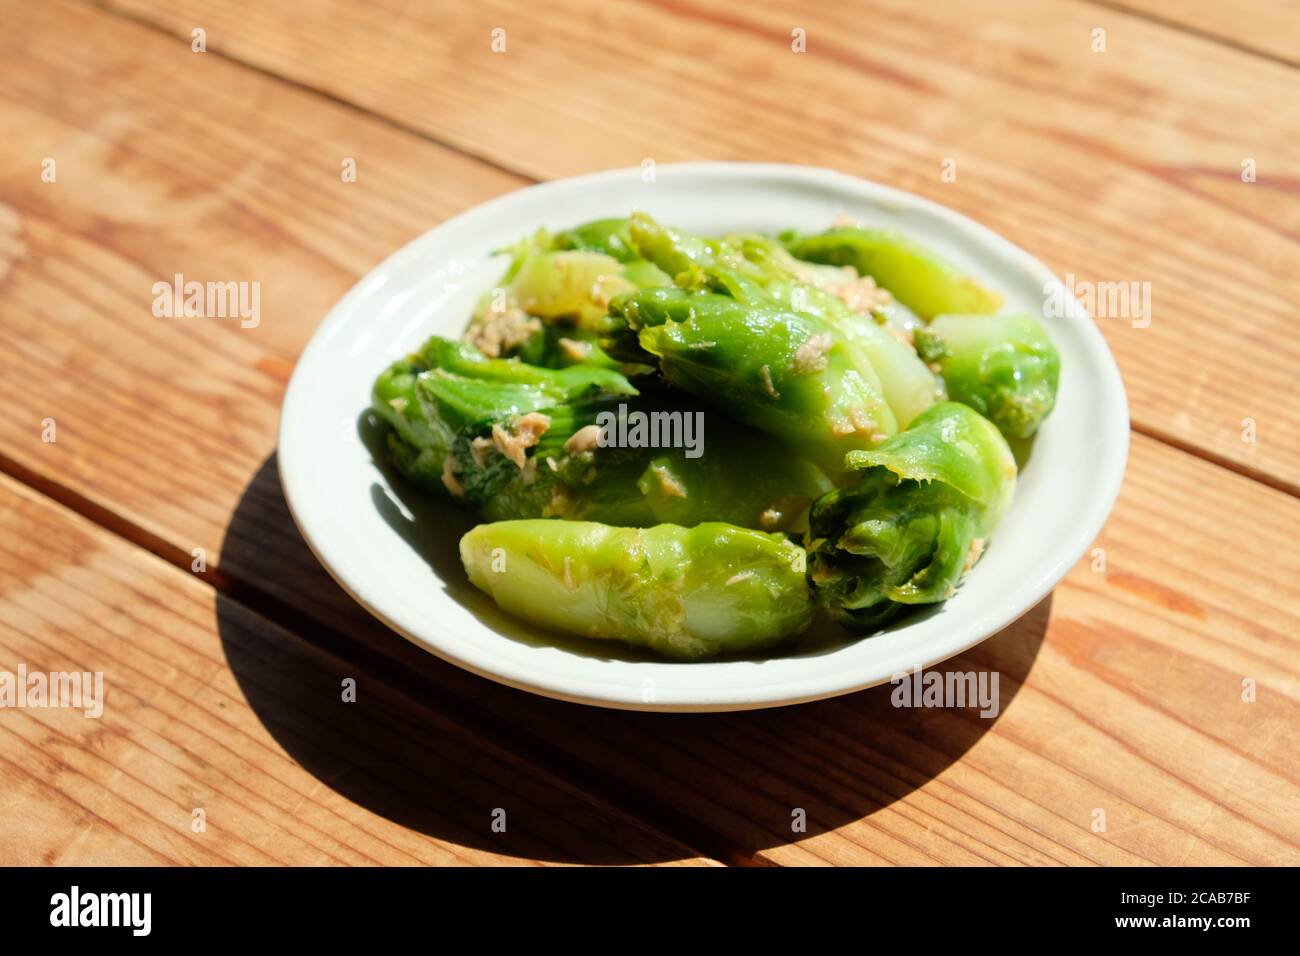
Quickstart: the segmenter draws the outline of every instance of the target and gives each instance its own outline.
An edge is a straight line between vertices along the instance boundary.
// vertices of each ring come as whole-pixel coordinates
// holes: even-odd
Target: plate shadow
[[[936,670],[985,670],[999,673],[999,716],[984,720],[975,709],[895,708],[890,684],[793,708],[725,714],[653,714],[615,711],[545,699],[460,671],[393,633],[358,606],[320,566],[297,531],[284,500],[273,454],[250,479],[226,527],[220,572],[231,583],[218,597],[216,615],[225,655],[244,696],[269,733],[306,771],[347,799],[402,826],[460,845],[525,859],[602,864],[661,862],[685,856],[664,841],[617,847],[595,838],[576,851],[557,848],[556,828],[593,827],[574,786],[678,838],[697,851],[737,862],[868,817],[910,793],[960,759],[1006,712],[1033,666],[1052,616],[1050,594],[1018,622]],[[465,516],[402,496],[416,523],[412,524],[378,485],[363,507],[392,508],[411,534],[457,540]],[[528,800],[524,823],[504,839],[488,827],[490,809],[523,790]],[[464,600],[520,631],[466,583]],[[340,680],[351,675],[359,684],[356,704],[340,705]],[[445,580],[459,580],[460,567],[449,567],[435,548],[428,559]],[[540,768],[525,781],[509,771],[515,756]],[[283,629],[260,626],[250,609],[283,625]],[[796,809],[807,815],[805,831],[791,830]]]

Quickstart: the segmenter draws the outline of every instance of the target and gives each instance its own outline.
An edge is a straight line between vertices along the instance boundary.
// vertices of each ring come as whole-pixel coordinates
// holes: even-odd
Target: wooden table
[[[84,863],[1295,864],[1300,861],[1300,401],[1300,58],[1300,8],[1282,0],[1224,4],[1162,0],[784,4],[769,0],[559,0],[549,4],[230,0],[3,0],[0,4],[0,393],[0,669],[104,671],[108,698],[100,720],[59,709],[0,709],[0,863]],[[457,671],[383,629],[330,582],[295,532],[277,482],[275,450],[280,399],[296,357],[329,306],[384,255],[451,215],[528,182],[645,160],[764,159],[824,165],[915,191],[973,216],[1082,282],[1150,282],[1151,322],[1099,319],[1128,384],[1134,435],[1125,488],[1093,551],[1029,617],[948,665],[1001,672],[1002,714],[992,722],[969,710],[894,710],[887,687],[776,712],[691,717],[607,712],[539,699]],[[180,273],[193,280],[261,282],[261,323],[154,317],[152,285]],[[358,703],[340,704],[340,680],[357,680]]]

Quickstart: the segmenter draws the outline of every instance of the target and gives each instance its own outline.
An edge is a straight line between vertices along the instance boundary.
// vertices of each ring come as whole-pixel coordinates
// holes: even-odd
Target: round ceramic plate
[[[285,494],[301,532],[324,566],[353,597],[393,629],[438,656],[485,677],[554,698],[611,707],[671,711],[725,711],[790,704],[851,692],[947,659],[1007,627],[1042,599],[1088,548],[1102,526],[1120,486],[1127,454],[1129,427],[1125,394],[1115,363],[1091,318],[1042,265],[1027,253],[972,221],[920,197],[827,170],[783,165],[710,163],[659,166],[651,183],[637,167],[540,184],[493,200],[430,230],[372,270],[328,314],[297,363],[283,406],[278,459]],[[416,349],[430,333],[458,338],[478,296],[497,282],[507,263],[491,253],[540,227],[557,229],[592,219],[624,215],[641,208],[663,221],[695,232],[822,230],[841,212],[913,238],[1005,294],[1005,310],[1044,314],[1047,298],[1066,307],[1044,320],[1062,358],[1058,404],[1036,439],[1010,511],[997,528],[985,554],[952,599],[873,636],[855,640],[827,627],[780,656],[688,664],[651,659],[612,641],[570,640],[536,632],[507,618],[467,582],[457,555],[458,539],[473,522],[448,505],[420,499],[379,465],[376,428],[366,413],[372,381],[388,363]]]

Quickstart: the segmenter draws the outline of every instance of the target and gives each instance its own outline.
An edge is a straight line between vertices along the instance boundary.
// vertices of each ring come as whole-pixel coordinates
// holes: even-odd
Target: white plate
[[[410,352],[432,333],[458,337],[478,295],[498,281],[505,262],[490,253],[543,225],[553,229],[643,209],[665,222],[698,232],[821,230],[841,211],[913,237],[1005,294],[1006,309],[1043,314],[1045,291],[1056,281],[1046,267],[1009,242],[959,214],[910,194],[827,170],[783,165],[704,163],[658,166],[654,182],[644,182],[641,168],[611,171],[538,185],[492,200],[424,234],[374,269],[327,316],[296,365],[283,407],[278,460],[286,499],[306,540],[326,568],[354,598],[406,638],[460,667],[510,685],[560,699],[619,708],[668,711],[724,711],[783,705],[847,693],[947,659],[1006,627],[1039,602],[1086,551],[1106,519],[1121,482],[1128,449],[1128,409],[1117,367],[1094,323],[1073,297],[1062,296],[1071,311],[1046,321],[1062,362],[1058,404],[1037,439],[1010,511],[995,531],[986,554],[950,601],[875,637],[827,644],[764,660],[679,664],[646,659],[614,642],[559,641],[508,620],[466,580],[457,556],[458,536],[473,523],[445,505],[429,504],[389,481],[372,456],[373,436],[361,424],[373,380],[389,362]]]

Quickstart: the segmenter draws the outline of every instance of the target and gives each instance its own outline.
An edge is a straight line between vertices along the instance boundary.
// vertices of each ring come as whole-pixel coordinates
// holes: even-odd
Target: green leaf
[[[1015,493],[1016,467],[1009,446],[994,426],[967,406],[945,401],[923,412],[907,429],[873,449],[849,453],[847,463],[862,472],[855,484],[831,492],[814,503],[810,516],[810,576],[820,602],[847,628],[872,631],[899,613],[901,606],[945,601],[978,554]]]
[[[589,638],[617,640],[647,648],[675,660],[700,660],[726,653],[750,653],[767,649],[803,631],[812,619],[813,605],[805,578],[803,549],[781,536],[712,522],[689,529],[670,524],[641,529],[613,527],[592,522],[531,520],[484,523],[461,538],[461,558],[471,581],[510,615],[545,629]]]
[[[862,275],[868,275],[911,310],[924,317],[948,313],[986,314],[996,312],[1002,303],[1002,297],[936,255],[897,233],[856,227],[832,229],[817,235],[806,235],[793,232],[782,233],[781,240],[795,257],[813,262],[840,266],[851,265]]]
[[[993,421],[1008,439],[1030,438],[1054,407],[1060,368],[1059,355],[1040,323],[1031,316],[944,315],[933,320],[927,328],[915,330],[917,345],[925,359],[938,365],[950,398],[973,408]]]

